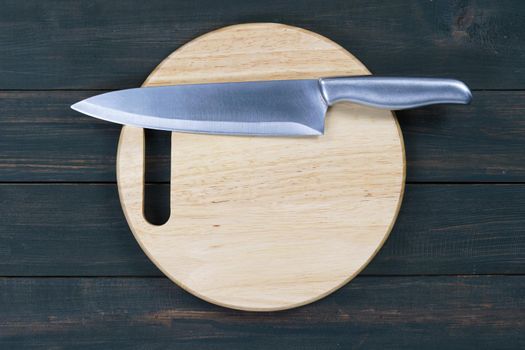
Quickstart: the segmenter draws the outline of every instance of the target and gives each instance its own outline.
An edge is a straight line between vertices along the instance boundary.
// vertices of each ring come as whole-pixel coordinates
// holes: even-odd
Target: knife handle
[[[397,110],[412,108],[435,104],[449,103],[456,104],[469,104],[473,96],[468,87],[461,81],[450,79],[427,78],[385,77],[363,76],[345,77],[323,78],[319,80],[323,97],[329,106],[340,101],[347,101],[382,109]]]

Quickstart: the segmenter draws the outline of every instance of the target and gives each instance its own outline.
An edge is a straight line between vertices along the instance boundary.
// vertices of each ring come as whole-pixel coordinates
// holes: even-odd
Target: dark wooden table
[[[322,349],[339,348],[390,349],[525,349],[525,5],[524,1],[350,1],[211,1],[137,1],[10,1],[0,2],[0,348],[165,349],[171,347],[179,349]],[[215,307],[188,294],[165,278],[142,253],[127,227],[119,204],[115,181],[115,153],[120,127],[74,113],[68,106],[77,100],[108,90],[136,87],[167,54],[198,35],[229,24],[261,21],[286,23],[310,29],[335,40],[362,60],[375,74],[394,75],[450,76],[466,81],[474,90],[474,103],[469,107],[439,106],[398,113],[406,144],[408,171],[406,194],[397,225],[380,253],[359,277],[326,299],[301,308],[277,313],[246,313]],[[168,138],[158,133],[148,135],[148,194],[152,221],[161,220],[167,209]]]

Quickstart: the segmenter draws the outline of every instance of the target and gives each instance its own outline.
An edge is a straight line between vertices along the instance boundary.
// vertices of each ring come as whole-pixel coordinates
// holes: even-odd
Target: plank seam
[[[168,277],[161,275],[43,275],[7,275],[3,276],[0,276],[0,279],[69,279],[92,278],[125,279],[168,279]],[[481,276],[489,277],[493,276],[512,277],[521,277],[525,276],[525,273],[483,273],[481,274],[405,274],[360,274],[355,277],[368,278],[393,278],[416,277],[432,278],[447,277],[468,277]]]
[[[525,185],[525,181],[500,181],[496,182],[488,181],[442,181],[444,182],[436,181],[406,181],[406,185]],[[116,185],[116,182],[112,181],[0,181],[0,186],[5,185]],[[152,181],[150,182],[146,182],[146,185],[168,185],[171,183],[167,181]]]

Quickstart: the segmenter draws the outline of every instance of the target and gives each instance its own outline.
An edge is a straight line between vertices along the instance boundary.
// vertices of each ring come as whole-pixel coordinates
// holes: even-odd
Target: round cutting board
[[[344,285],[365,267],[383,244],[392,228],[399,210],[404,187],[405,167],[402,137],[397,121],[391,112],[342,103],[331,108],[327,114],[325,135],[318,137],[286,138],[223,136],[172,133],[171,168],[171,215],[167,223],[158,227],[148,223],[143,216],[144,141],[143,129],[126,126],[122,128],[117,159],[117,175],[120,198],[126,218],[135,237],[146,254],[170,279],[189,292],[209,302],[236,309],[263,311],[287,309],[315,301]],[[143,86],[217,82],[317,78],[321,77],[370,74],[364,65],[343,48],[322,36],[299,28],[276,24],[261,23],[230,26],[199,37],[176,50],[151,73]]]

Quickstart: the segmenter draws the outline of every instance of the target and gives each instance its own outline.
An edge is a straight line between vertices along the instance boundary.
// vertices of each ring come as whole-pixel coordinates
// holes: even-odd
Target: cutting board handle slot
[[[145,172],[145,142],[144,129],[130,126],[123,126],[119,142],[117,153],[117,173],[119,197],[127,220],[131,227],[139,228],[140,230],[149,232],[160,226],[148,222],[144,214]]]
[[[170,169],[171,147],[171,132],[161,131],[157,130],[145,129],[145,177],[144,200],[144,217],[150,223],[156,225],[163,225],[168,221],[170,214]]]

